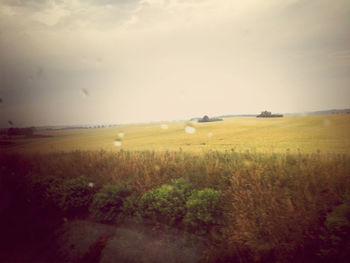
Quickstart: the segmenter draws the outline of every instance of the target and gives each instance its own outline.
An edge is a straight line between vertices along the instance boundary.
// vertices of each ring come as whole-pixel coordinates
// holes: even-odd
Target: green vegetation
[[[331,212],[326,217],[324,233],[320,236],[324,243],[320,252],[320,257],[326,259],[330,261],[344,262],[348,261],[350,257],[350,253],[349,249],[350,245],[350,193],[348,190],[345,194],[343,202],[337,206],[335,206]]]
[[[158,188],[148,191],[142,196],[140,204],[140,212],[143,217],[150,219],[154,221],[171,225],[179,225],[186,213],[185,207],[186,201],[188,197],[191,192],[190,185],[184,180],[178,179],[180,180],[172,180],[172,185],[167,185],[165,184]]]
[[[90,207],[90,211],[92,216],[96,221],[108,223],[115,223],[123,220],[125,217],[133,214],[133,203],[131,197],[131,191],[127,189],[124,185],[116,184],[118,185],[107,185],[102,188],[94,197],[92,205]]]
[[[61,201],[59,204],[60,208],[64,211],[76,214],[81,214],[85,213],[88,209],[92,201],[93,197],[96,192],[94,188],[90,186],[91,182],[89,183],[88,179],[82,175],[78,177],[74,178],[63,181],[61,187],[59,189],[61,196]]]
[[[217,225],[222,217],[220,210],[222,209],[219,204],[220,196],[220,192],[209,188],[205,188],[205,189],[193,192],[186,202],[186,214],[184,220],[185,224],[187,225],[189,230],[198,233],[205,233],[210,230],[212,226]]]

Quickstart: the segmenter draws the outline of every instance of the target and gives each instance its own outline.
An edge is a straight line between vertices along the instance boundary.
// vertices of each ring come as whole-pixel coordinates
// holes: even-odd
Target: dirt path
[[[62,261],[68,262],[85,263],[101,263],[124,262],[139,262],[143,263],[154,262],[165,262],[169,263],[184,262],[198,262],[200,258],[201,252],[200,246],[197,244],[190,245],[186,240],[171,234],[171,231],[156,234],[146,226],[142,225],[132,226],[111,226],[83,220],[77,220],[65,223],[58,232],[55,249]]]

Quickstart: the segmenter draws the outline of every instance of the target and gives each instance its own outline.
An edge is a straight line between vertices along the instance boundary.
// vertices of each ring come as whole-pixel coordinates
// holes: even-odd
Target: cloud
[[[124,6],[128,6],[137,4],[141,0],[80,0],[81,3],[86,3],[86,2],[93,5],[113,5]]]
[[[335,52],[329,54],[330,57],[335,58],[346,58],[344,59],[350,58],[350,50],[344,50]]]
[[[182,118],[207,114],[251,113],[265,108],[281,112],[303,110],[319,107],[342,107],[349,92],[349,50],[350,6],[347,0],[340,0],[334,3],[324,0],[303,1],[299,0],[275,1],[258,0],[244,1],[218,0],[140,0],[122,1],[96,0],[16,1],[0,0],[0,73],[1,82],[0,95],[5,101],[5,95],[11,97],[11,114],[18,116],[26,114],[20,104],[33,105],[38,104],[37,97],[47,101],[41,110],[51,116],[53,121],[59,119],[63,122],[65,117],[57,110],[50,111],[49,103],[65,102],[67,112],[76,108],[82,114],[94,108],[94,114],[86,114],[86,122],[89,118],[109,120],[129,122],[146,120],[152,116],[156,119]],[[83,87],[93,94],[83,101],[79,101]],[[21,90],[30,95],[26,98],[19,95]],[[38,68],[42,69],[39,77],[37,73]]]
[[[47,7],[50,6],[51,1],[49,0],[1,0],[0,3],[2,5],[6,5],[14,7],[24,7],[32,9],[42,9]]]

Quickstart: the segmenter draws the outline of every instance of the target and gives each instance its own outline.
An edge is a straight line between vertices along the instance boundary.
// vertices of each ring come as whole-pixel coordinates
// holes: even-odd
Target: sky
[[[215,116],[226,114],[258,114],[265,109],[277,113],[350,108],[350,0],[249,0],[245,1],[231,0],[20,0],[0,0],[0,127],[9,127],[9,120],[17,127],[51,125],[70,125],[128,123],[183,119],[206,115]]]

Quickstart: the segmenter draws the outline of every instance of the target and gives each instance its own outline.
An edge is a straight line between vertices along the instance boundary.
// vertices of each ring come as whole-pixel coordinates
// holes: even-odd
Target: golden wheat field
[[[117,151],[121,150],[142,151],[146,150],[167,151],[173,151],[204,152],[212,150],[219,151],[253,152],[268,153],[283,153],[287,151],[309,153],[321,151],[321,153],[350,153],[350,114],[333,114],[331,115],[306,115],[286,116],[282,118],[270,118],[238,117],[226,118],[221,122],[198,123],[194,122],[162,122],[143,124],[123,125],[114,127],[95,129],[49,130],[36,132],[39,134],[46,135],[50,137],[40,138],[25,138],[12,140],[16,143],[5,149],[15,151],[48,152],[80,150],[98,150]],[[119,141],[116,147],[115,140]],[[186,132],[188,126],[192,127]]]

